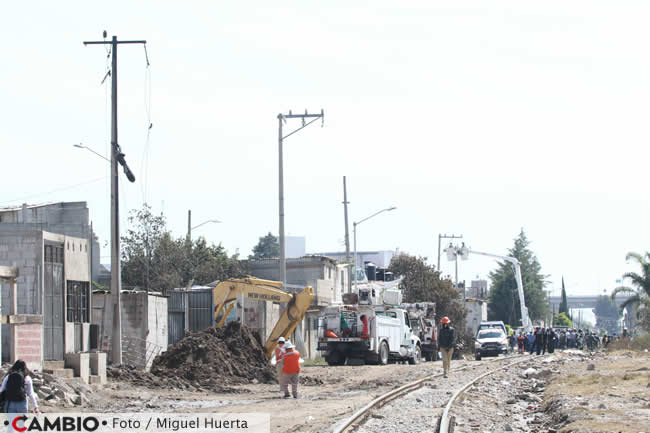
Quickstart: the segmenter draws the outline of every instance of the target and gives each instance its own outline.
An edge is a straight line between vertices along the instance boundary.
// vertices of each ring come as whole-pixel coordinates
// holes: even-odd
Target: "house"
[[[59,362],[57,366],[66,362],[74,362],[75,354],[89,351],[90,321],[90,256],[88,239],[48,232],[29,225],[8,227],[0,223],[0,266],[11,266],[17,270],[15,284],[2,280],[2,315],[31,324],[28,332],[29,342],[37,344],[28,354],[30,368],[42,370],[51,361]],[[2,361],[12,362],[12,354],[20,343],[14,339],[20,337],[20,333],[14,333],[12,323],[2,324]]]

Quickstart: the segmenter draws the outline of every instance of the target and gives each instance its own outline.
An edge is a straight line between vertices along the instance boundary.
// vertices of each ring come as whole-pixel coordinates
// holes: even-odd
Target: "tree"
[[[425,257],[417,257],[402,253],[393,257],[388,268],[394,275],[404,277],[399,287],[403,290],[403,302],[436,302],[436,322],[440,321],[442,317],[448,316],[458,331],[465,329],[465,323],[466,311],[460,293],[453,286],[451,281],[447,279],[441,281],[439,272],[435,270],[434,266],[427,264]]]
[[[514,247],[508,251],[508,255],[517,258],[521,264],[521,270],[525,302],[532,320],[539,320],[545,317],[548,310],[546,295],[543,290],[546,283],[545,276],[541,274],[541,266],[533,252],[529,248],[530,244],[522,228],[519,235],[514,241]],[[514,327],[521,326],[521,316],[519,298],[514,272],[510,263],[504,262],[499,264],[498,270],[490,272],[491,286],[488,305],[490,320],[502,320]]]
[[[644,256],[637,253],[631,252],[626,255],[626,260],[633,260],[637,262],[641,268],[641,273],[629,272],[625,273],[622,277],[630,279],[633,287],[627,286],[620,286],[615,289],[610,297],[615,300],[617,293],[627,293],[632,295],[621,304],[620,308],[621,314],[625,308],[629,306],[636,310],[637,314],[637,318],[641,320],[641,325],[650,322],[650,318],[647,317],[650,315],[650,252],[646,252]]]
[[[619,311],[614,301],[609,296],[601,295],[597,300],[596,305],[593,311],[596,318],[596,327],[605,329],[612,334],[617,332],[617,326],[619,318]]]
[[[129,227],[125,236],[121,236],[122,278],[124,286],[138,286],[146,289],[151,288],[151,274],[154,258],[154,251],[167,231],[165,218],[162,214],[158,215],[153,214],[150,206],[145,203],[141,209],[131,211],[128,219]]]
[[[572,327],[572,322],[571,320],[566,313],[562,312],[554,316],[553,321],[553,325],[556,326],[566,326],[570,328]]]
[[[278,238],[269,232],[266,236],[259,238],[259,242],[253,249],[253,255],[249,255],[249,259],[264,259],[277,258],[279,257],[280,249]]]
[[[568,304],[565,286],[563,276],[562,277],[562,291],[561,296],[562,298],[561,303],[559,307],[559,313],[564,313],[568,316],[569,315]]]
[[[245,275],[237,255],[229,256],[221,245],[208,245],[203,236],[192,242],[184,237],[174,238],[166,228],[164,215],[154,216],[148,206],[144,204],[143,209],[132,212],[129,222],[133,224],[122,239],[122,279],[125,288],[140,288],[159,290],[183,287],[192,281],[197,284],[206,284],[216,280],[224,280],[231,277],[239,277]]]

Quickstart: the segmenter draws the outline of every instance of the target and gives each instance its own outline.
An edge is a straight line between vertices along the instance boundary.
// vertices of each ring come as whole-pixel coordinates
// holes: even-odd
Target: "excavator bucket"
[[[303,291],[294,295],[287,305],[271,333],[264,347],[267,356],[270,360],[279,337],[288,338],[302,320],[314,297],[313,287],[306,286]]]

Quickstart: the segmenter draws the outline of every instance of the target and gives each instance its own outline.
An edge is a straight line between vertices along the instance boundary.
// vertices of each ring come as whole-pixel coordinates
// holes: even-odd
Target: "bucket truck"
[[[459,253],[462,259],[467,259],[470,253],[495,258],[506,261],[512,264],[515,275],[520,304],[522,325],[527,331],[532,330],[532,324],[525,302],[521,271],[520,262],[515,257],[505,256],[471,250],[463,244],[463,245]]]

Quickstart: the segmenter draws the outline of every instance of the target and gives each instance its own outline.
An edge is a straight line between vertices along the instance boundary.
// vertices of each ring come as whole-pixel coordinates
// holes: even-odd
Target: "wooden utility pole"
[[[127,165],[118,143],[117,112],[117,49],[119,44],[146,44],[146,40],[138,40],[118,41],[117,36],[113,36],[111,41],[85,41],[83,45],[111,45],[112,65],[110,73],[112,80],[111,140],[111,289],[114,305],[113,315],[112,356],[113,366],[122,365],[121,307],[120,303],[121,281],[120,250],[119,211],[119,190],[118,163],[123,166],[124,171],[129,181],[134,182],[135,177]],[[107,33],[104,32],[104,39]]]

